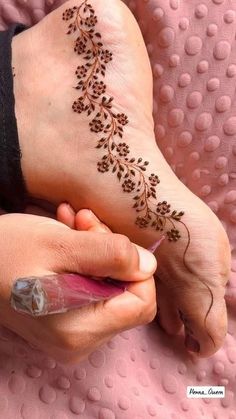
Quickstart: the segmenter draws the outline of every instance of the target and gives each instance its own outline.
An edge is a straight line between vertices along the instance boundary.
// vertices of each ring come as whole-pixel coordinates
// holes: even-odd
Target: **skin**
[[[87,221],[86,210],[76,214],[76,231],[61,223],[46,217],[22,214],[3,215],[0,217],[1,245],[2,250],[1,256],[0,313],[1,324],[15,332],[40,349],[62,362],[78,362],[119,332],[152,321],[156,313],[156,293],[153,275],[156,268],[156,258],[149,252],[133,244],[124,236],[101,230],[99,221],[95,219],[92,228]],[[100,276],[110,276],[114,278],[132,282],[123,294],[106,301],[100,302],[63,314],[53,315],[37,318],[15,312],[9,305],[9,300],[13,279],[31,276],[41,276],[61,272],[75,272]],[[148,272],[144,273],[139,269],[140,261],[142,257],[148,258],[145,263]],[[66,206],[59,208],[60,219],[65,218],[64,213],[69,211]],[[93,217],[92,213],[88,210],[89,218]]]
[[[183,221],[189,230],[190,243],[185,226],[179,225],[181,239],[176,243],[163,242],[158,251],[159,264],[157,285],[161,322],[167,333],[178,333],[184,319],[200,347],[199,356],[209,356],[219,349],[223,342],[227,329],[227,319],[224,295],[230,267],[230,249],[227,236],[219,221],[210,209],[178,180],[164,159],[157,146],[153,128],[152,109],[152,76],[146,50],[137,24],[130,12],[119,0],[108,2],[104,0],[94,0],[93,4],[99,20],[96,28],[102,35],[103,45],[113,52],[113,61],[107,68],[106,77],[107,93],[115,98],[115,111],[128,114],[129,123],[125,129],[124,140],[130,147],[132,157],[137,158],[141,157],[149,162],[147,174],[156,173],[161,181],[157,188],[157,202],[166,200],[176,211],[184,211]],[[75,72],[77,66],[83,64],[83,59],[73,52],[73,38],[65,34],[68,27],[62,19],[63,10],[74,6],[76,2],[69,1],[31,29],[15,37],[13,41],[13,63],[16,73],[14,86],[19,135],[23,155],[22,166],[28,190],[32,197],[48,201],[56,206],[63,201],[69,202],[75,211],[89,207],[112,231],[124,234],[137,244],[147,247],[160,238],[160,233],[151,228],[141,229],[134,224],[137,214],[134,209],[131,194],[124,193],[116,176],[111,173],[98,173],[97,163],[105,153],[95,148],[100,137],[89,129],[89,120],[85,114],[78,115],[72,111],[72,103],[78,96],[78,92],[72,88],[76,85]],[[184,252],[188,246],[185,261]],[[183,313],[181,320],[179,310]]]

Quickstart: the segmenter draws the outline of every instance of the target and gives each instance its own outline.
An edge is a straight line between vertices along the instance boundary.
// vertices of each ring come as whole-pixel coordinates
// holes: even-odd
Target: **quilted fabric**
[[[154,324],[137,328],[121,334],[90,355],[88,359],[73,367],[66,367],[58,364],[27,344],[7,330],[2,328],[0,332],[0,416],[9,419],[71,419],[77,416],[86,419],[146,419],[150,418],[167,419],[183,418],[236,419],[235,385],[236,369],[235,309],[236,305],[235,289],[236,285],[236,103],[235,98],[236,76],[236,0],[131,0],[126,2],[135,15],[141,27],[149,53],[154,75],[154,114],[157,142],[165,157],[176,173],[187,186],[207,203],[223,222],[231,241],[232,251],[232,263],[231,280],[227,290],[229,318],[229,328],[224,347],[208,360],[197,360],[184,352],[181,337],[169,338]],[[11,22],[16,20],[29,24],[33,24],[64,1],[42,0],[0,0],[0,27],[4,28]],[[186,399],[186,385],[226,385],[226,397],[222,399]]]

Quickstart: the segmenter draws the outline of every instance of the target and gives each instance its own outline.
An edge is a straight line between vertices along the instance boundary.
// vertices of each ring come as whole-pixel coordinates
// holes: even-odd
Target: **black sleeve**
[[[12,37],[25,29],[25,26],[18,24],[14,24],[6,31],[0,33],[0,207],[9,212],[23,212],[26,205],[26,189],[21,168],[21,154],[18,136],[16,119],[15,114],[15,102],[13,88],[12,50],[11,47]]]

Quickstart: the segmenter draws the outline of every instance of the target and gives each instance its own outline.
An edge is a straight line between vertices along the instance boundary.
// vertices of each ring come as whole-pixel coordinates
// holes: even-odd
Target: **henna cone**
[[[16,311],[29,314],[33,316],[42,316],[50,314],[61,313],[87,305],[98,301],[105,300],[123,293],[126,289],[127,283],[110,280],[104,280],[94,277],[87,277],[76,274],[64,274],[49,275],[42,277],[33,277],[17,279],[13,286],[11,296],[11,305]]]
[[[121,294],[127,289],[129,282],[120,281],[109,278],[103,279],[96,277],[88,277],[77,274],[66,274],[58,274],[41,277],[35,277],[21,278],[17,279],[13,285],[10,300],[11,307],[16,311],[34,316],[43,316],[51,314],[62,313],[73,309],[77,309],[83,306],[99,301],[105,300]],[[163,237],[148,249],[154,253],[165,237]]]

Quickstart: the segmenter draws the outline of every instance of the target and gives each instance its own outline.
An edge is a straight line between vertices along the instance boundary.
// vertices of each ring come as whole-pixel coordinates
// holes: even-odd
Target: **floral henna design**
[[[190,233],[182,218],[185,212],[173,210],[167,201],[157,202],[157,194],[156,189],[160,181],[158,176],[152,173],[149,177],[144,175],[149,164],[141,158],[130,157],[130,148],[125,142],[121,142],[123,138],[124,128],[128,123],[128,117],[123,113],[116,113],[113,108],[113,97],[109,97],[106,91],[107,87],[103,80],[106,74],[106,65],[113,60],[113,53],[103,47],[101,34],[94,29],[98,21],[95,11],[88,0],[84,0],[80,5],[65,10],[62,17],[63,21],[71,21],[68,26],[67,35],[78,33],[78,37],[74,40],[74,52],[79,55],[83,55],[84,64],[77,67],[75,74],[78,80],[76,88],[82,94],[72,103],[72,108],[75,113],[85,113],[92,118],[89,123],[90,132],[101,133],[101,137],[95,148],[102,149],[106,152],[97,164],[97,168],[100,173],[111,172],[117,176],[125,193],[133,193],[133,207],[139,214],[136,219],[135,224],[141,228],[153,227],[156,231],[166,231],[167,237],[170,242],[177,242],[181,237],[180,230],[176,227],[176,223],[182,224],[187,232],[187,243],[183,257],[184,264],[188,270],[193,271],[186,265],[185,256],[190,244]],[[213,296],[209,286],[205,284],[211,294],[211,303],[207,313],[207,316],[213,304]]]
[[[121,142],[125,127],[128,123],[128,117],[123,113],[115,113],[113,109],[113,97],[109,97],[106,93],[107,87],[102,79],[106,73],[106,66],[113,58],[112,53],[103,47],[100,33],[96,32],[95,28],[97,21],[97,17],[93,8],[88,2],[88,0],[84,0],[80,6],[66,9],[62,16],[64,21],[73,21],[69,24],[67,34],[79,33],[74,44],[74,51],[79,55],[83,55],[85,61],[84,65],[78,66],[75,74],[78,80],[76,89],[81,91],[80,97],[74,101],[72,107],[73,111],[80,114],[84,112],[92,118],[89,124],[90,132],[101,133],[101,137],[98,142],[96,147],[105,151],[104,155],[97,165],[98,171],[102,173],[110,171],[116,175],[121,184],[123,191],[127,193],[135,193],[133,207],[139,214],[136,219],[136,224],[141,228],[152,227],[162,232],[167,227],[167,237],[170,242],[177,242],[181,237],[180,232],[176,227],[176,222],[180,222],[184,212],[173,211],[167,202],[153,202],[157,199],[156,188],[160,181],[157,175],[152,174],[148,177],[144,176],[149,163],[141,158],[136,159],[129,156],[130,148],[125,142]]]

